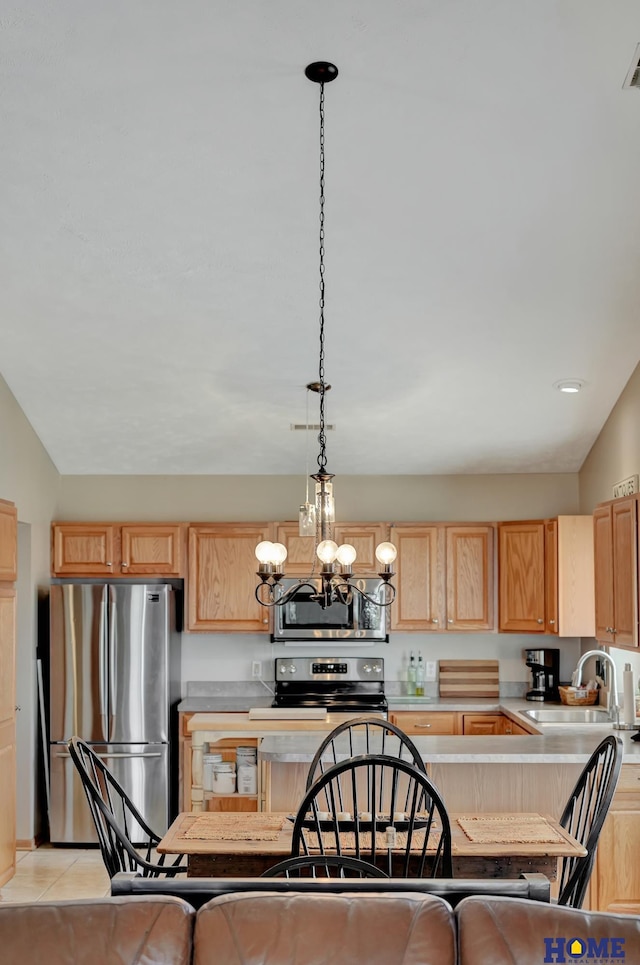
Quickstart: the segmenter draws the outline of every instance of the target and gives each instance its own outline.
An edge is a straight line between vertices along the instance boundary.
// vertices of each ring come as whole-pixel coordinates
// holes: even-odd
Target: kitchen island
[[[440,789],[449,810],[535,812],[559,815],[588,757],[605,735],[612,733],[621,739],[623,747],[623,766],[619,786],[602,833],[586,908],[640,913],[640,869],[636,857],[640,850],[640,743],[631,740],[631,731],[616,731],[608,725],[535,724],[522,713],[532,705],[521,699],[455,701],[450,699],[398,704],[404,710],[427,707],[429,712],[502,714],[529,730],[528,735],[450,736],[411,736],[424,759],[430,775]],[[210,806],[202,789],[202,744],[223,740],[239,743],[254,741],[259,750],[258,792],[251,804],[255,810],[295,810],[304,790],[309,764],[321,740],[338,722],[332,719],[295,721],[250,720],[248,713],[184,713],[185,750],[192,750],[183,756],[185,788],[186,810],[200,811]]]

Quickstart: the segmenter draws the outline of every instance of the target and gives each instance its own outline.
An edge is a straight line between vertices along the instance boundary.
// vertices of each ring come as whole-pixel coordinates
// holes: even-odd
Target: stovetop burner
[[[342,712],[365,713],[371,711],[386,711],[388,705],[384,692],[384,661],[380,658],[337,658],[314,657],[310,658],[277,658],[275,670],[275,695],[272,707],[325,707],[332,712]]]

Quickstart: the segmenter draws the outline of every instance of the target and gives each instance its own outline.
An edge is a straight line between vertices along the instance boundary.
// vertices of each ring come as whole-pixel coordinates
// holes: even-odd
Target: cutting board
[[[499,697],[499,662],[495,660],[440,660],[439,665],[439,696],[444,697]]]
[[[327,712],[325,708],[276,708],[269,707],[265,708],[250,708],[248,715],[250,720],[258,720],[262,719],[267,720],[317,720],[326,718]]]

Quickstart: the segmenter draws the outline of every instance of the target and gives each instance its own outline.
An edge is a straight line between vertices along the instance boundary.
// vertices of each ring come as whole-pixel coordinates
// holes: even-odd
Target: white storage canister
[[[237,786],[239,794],[257,794],[257,766],[254,764],[239,764],[237,771]]]
[[[241,745],[236,748],[236,757],[238,764],[243,763],[256,763],[257,759],[257,747]]]
[[[222,761],[222,754],[217,753],[207,753],[203,755],[203,776],[202,781],[204,790],[213,791],[213,765]]]
[[[221,761],[213,765],[213,793],[227,795],[235,793],[236,789],[236,781],[235,764],[232,762],[227,762]]]

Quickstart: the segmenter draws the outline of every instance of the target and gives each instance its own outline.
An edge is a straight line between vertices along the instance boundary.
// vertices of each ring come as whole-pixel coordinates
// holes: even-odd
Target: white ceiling
[[[252,0],[0,0],[0,370],[61,473],[304,473],[306,436],[288,427],[306,419],[306,383],[318,377],[318,87],[303,77],[305,64],[321,58],[337,63],[341,76],[326,88],[326,379],[334,386],[327,397],[328,469],[336,474],[577,472],[640,357],[640,91],[621,89],[640,37],[638,0]],[[587,383],[580,395],[564,396],[551,384],[571,377]],[[312,421],[317,421],[317,395],[310,398]]]

